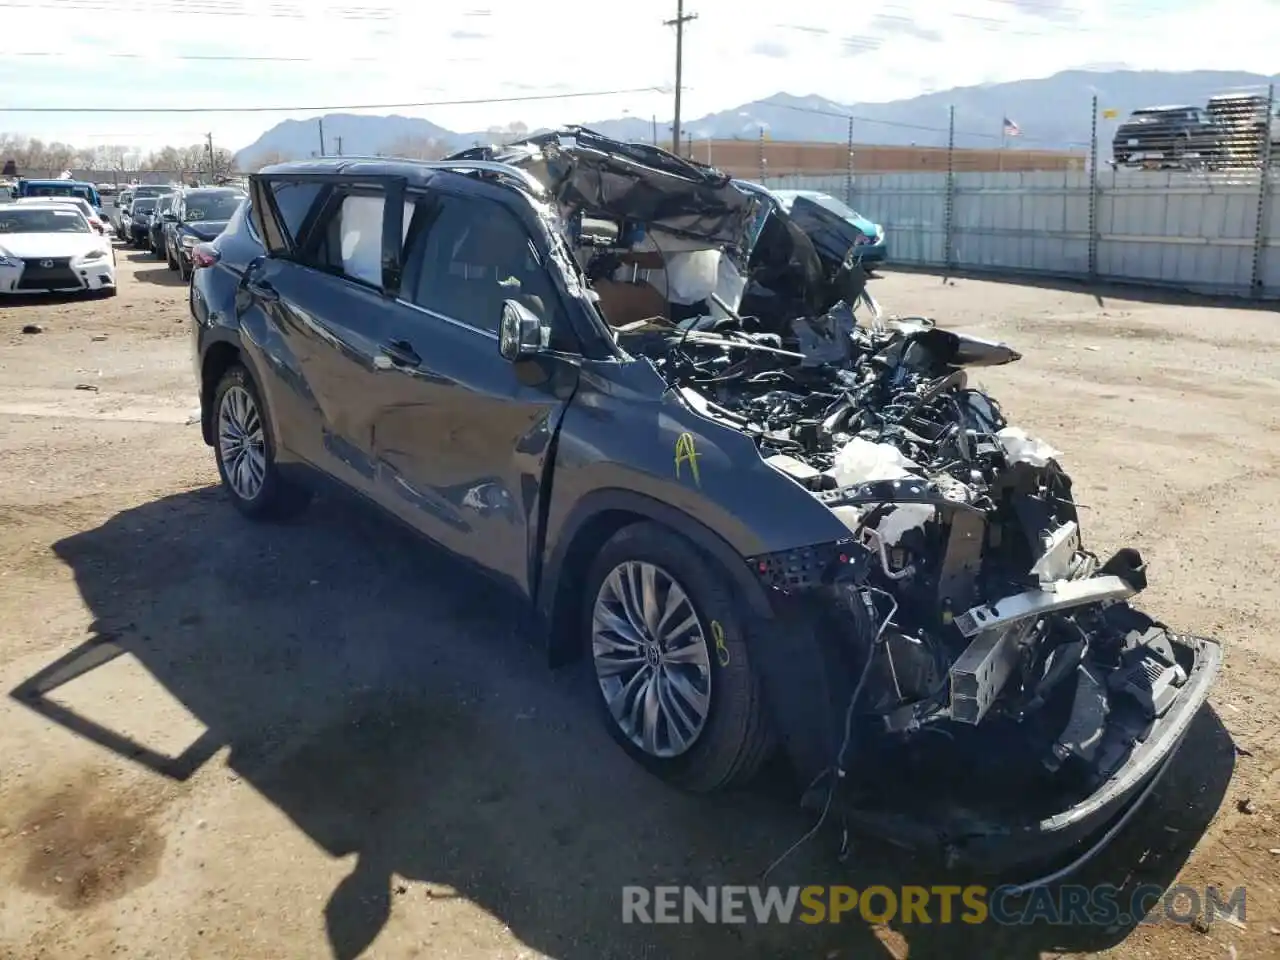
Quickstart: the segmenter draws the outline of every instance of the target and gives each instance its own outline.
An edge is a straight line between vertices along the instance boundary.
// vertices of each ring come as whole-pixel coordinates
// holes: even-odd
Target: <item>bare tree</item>
[[[90,147],[79,147],[59,142],[46,142],[14,133],[0,132],[0,164],[12,160],[19,174],[29,176],[56,176],[65,170],[74,169],[112,173],[118,178],[138,170],[161,172],[186,180],[198,177],[218,178],[234,173],[234,158],[229,150],[215,146],[211,151],[207,142],[183,146],[167,146],[144,154],[135,147],[119,144]]]
[[[100,148],[100,153],[104,169],[110,170],[119,178],[128,173],[133,169],[134,158],[132,149],[126,145],[112,144]]]
[[[229,149],[214,146],[210,158],[210,172],[212,177],[216,178],[226,176],[235,172],[234,156]]]

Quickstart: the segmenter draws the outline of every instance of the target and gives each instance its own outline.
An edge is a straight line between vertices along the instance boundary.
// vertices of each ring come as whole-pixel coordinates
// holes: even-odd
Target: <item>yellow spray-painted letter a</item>
[[[698,462],[699,454],[696,450],[693,436],[687,432],[679,435],[676,441],[674,462],[676,476],[680,479],[682,464],[687,465],[690,473],[695,483],[700,486],[700,476]]]

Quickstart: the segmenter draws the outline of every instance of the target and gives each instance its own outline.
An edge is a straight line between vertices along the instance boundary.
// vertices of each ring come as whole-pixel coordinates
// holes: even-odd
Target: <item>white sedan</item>
[[[99,292],[109,297],[116,293],[116,274],[115,255],[110,243],[94,230],[80,211],[67,204],[9,204],[0,207],[0,294],[22,294],[44,292]]]
[[[100,234],[105,235],[107,225],[98,212],[85,199],[78,197],[25,197],[15,201],[20,204],[33,205],[67,204],[73,206],[81,212],[94,230]]]

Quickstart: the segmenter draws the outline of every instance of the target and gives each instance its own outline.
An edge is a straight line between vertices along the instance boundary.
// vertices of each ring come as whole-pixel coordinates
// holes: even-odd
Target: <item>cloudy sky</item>
[[[673,0],[625,4],[591,0],[465,0],[455,5],[404,0],[0,0],[0,108],[287,108],[243,112],[16,112],[0,109],[0,131],[64,140],[78,145],[191,143],[212,132],[218,144],[237,150],[284,117],[308,117],[327,109],[369,105],[367,112],[424,116],[453,130],[476,130],[520,120],[534,126],[630,115],[669,118],[674,75]],[[1277,70],[1280,0],[899,0],[867,6],[874,14],[858,15],[858,4],[813,0],[760,3],[740,0],[687,0],[698,19],[686,28],[685,117],[690,118],[777,92],[822,95],[841,102],[891,100],[955,86],[1044,76],[1070,67]]]

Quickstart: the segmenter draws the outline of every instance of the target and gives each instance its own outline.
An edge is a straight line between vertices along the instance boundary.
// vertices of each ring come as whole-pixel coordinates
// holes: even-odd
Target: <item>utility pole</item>
[[[206,134],[207,149],[210,163],[210,177],[211,181],[216,179],[217,173],[215,163],[215,157],[213,139],[213,135],[211,132]]]
[[[664,25],[676,27],[676,59],[675,70],[674,115],[672,127],[672,144],[673,152],[678,153],[681,145],[681,111],[683,48],[683,33],[685,24],[697,19],[697,14],[684,14],[684,0],[677,0],[677,17],[673,20],[664,21]]]
[[[325,157],[325,143],[323,125],[323,119],[322,117],[318,119],[319,145],[319,157]]]

